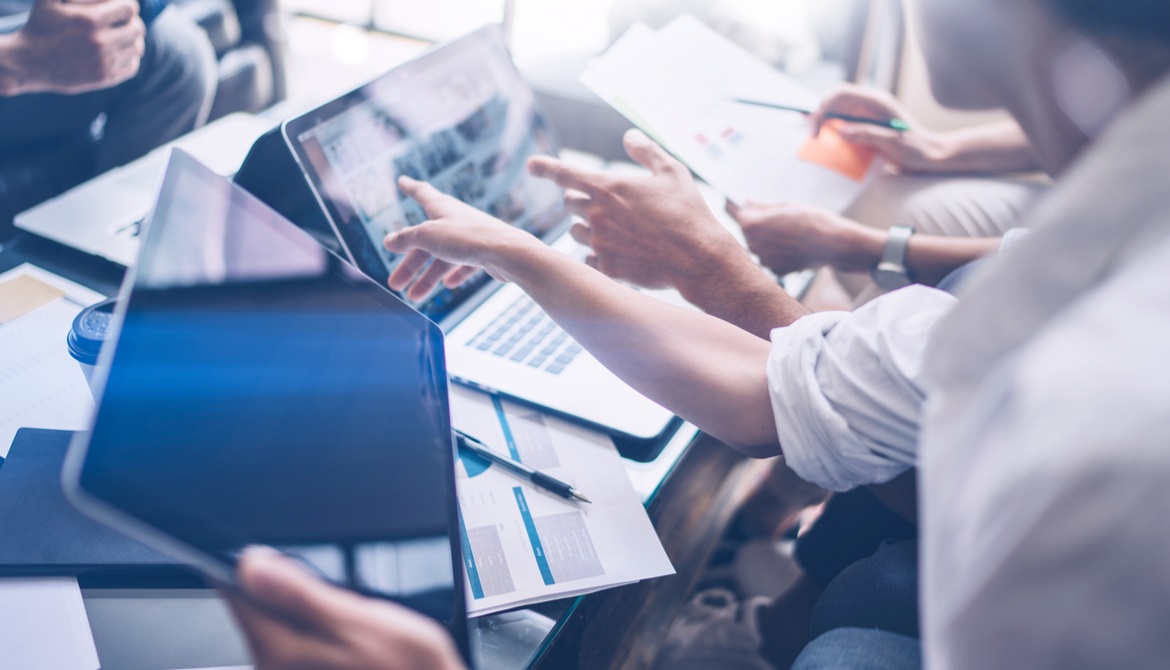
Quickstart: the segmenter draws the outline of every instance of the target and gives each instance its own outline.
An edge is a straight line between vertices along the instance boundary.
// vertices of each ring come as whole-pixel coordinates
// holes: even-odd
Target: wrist
[[[706,298],[714,289],[731,281],[739,283],[752,278],[766,278],[746,250],[732,236],[728,236],[696,245],[694,252],[687,255],[685,262],[675,263],[671,285],[690,303],[705,308],[710,301]]]
[[[504,281],[521,284],[532,275],[539,273],[541,264],[549,260],[549,255],[563,256],[527,232],[517,229],[510,229],[508,234],[501,237],[490,249],[484,263],[484,269],[494,276]]]
[[[936,132],[929,141],[930,151],[928,167],[925,171],[939,173],[961,172],[968,169],[966,151],[966,147],[959,133],[953,132]]]
[[[10,97],[20,95],[26,92],[24,88],[24,72],[22,67],[20,31],[12,33],[0,35],[0,97]]]
[[[879,264],[883,255],[888,236],[887,232],[849,221],[847,226],[841,226],[839,230],[838,241],[834,246],[835,251],[828,264],[839,270],[849,272],[868,272]]]

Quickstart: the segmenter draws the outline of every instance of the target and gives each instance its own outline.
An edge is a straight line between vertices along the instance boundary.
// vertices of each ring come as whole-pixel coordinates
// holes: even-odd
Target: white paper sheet
[[[521,462],[576,486],[593,504],[569,502],[485,461],[461,455],[457,468],[461,525],[469,551],[465,551],[465,581],[470,615],[478,616],[522,605],[585,593],[650,578],[671,574],[675,572],[629,479],[622,460],[611,440],[606,436],[455,385],[451,389],[452,422],[457,427],[507,455],[514,449]],[[499,414],[502,409],[511,439],[507,437]]]
[[[17,579],[0,579],[0,667],[24,670],[98,670],[99,662],[80,591],[74,578],[21,578]]]
[[[857,197],[880,167],[875,163],[867,178],[857,181],[829,169],[800,160],[797,155],[810,133],[803,115],[735,103],[737,97],[813,109],[820,101],[796,82],[746,52],[691,17],[685,15],[656,32],[636,25],[605,54],[593,62],[580,77],[583,83],[663,145],[729,199],[741,205],[749,201],[764,203],[798,200],[841,211]]]
[[[79,365],[68,353],[66,339],[74,318],[82,308],[103,299],[102,295],[29,264],[24,264],[0,275],[0,282],[25,274],[61,289],[66,295],[0,327],[0,457],[6,456],[17,431],[24,427],[70,430],[88,429],[94,406],[92,395]]]

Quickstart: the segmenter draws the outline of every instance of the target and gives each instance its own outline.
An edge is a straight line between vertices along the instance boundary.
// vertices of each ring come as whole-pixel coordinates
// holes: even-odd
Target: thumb
[[[742,225],[745,218],[749,218],[754,219],[767,210],[769,206],[756,201],[748,200],[743,205],[739,205],[727,199],[725,209],[732,218]]]
[[[640,130],[632,129],[623,136],[623,142],[629,156],[640,165],[646,168],[656,175],[673,169],[680,164],[658,144]]]
[[[34,0],[29,8],[29,19],[35,22],[36,17],[41,14],[47,12],[52,12],[63,8],[63,0]]]
[[[431,227],[436,224],[431,220],[417,225],[404,228],[387,236],[384,241],[384,245],[387,250],[398,253],[405,253],[416,249],[430,253]]]
[[[238,566],[238,584],[251,603],[272,615],[311,630],[329,631],[336,622],[336,612],[344,605],[351,595],[319,579],[291,560],[268,548],[248,548],[240,559]]]

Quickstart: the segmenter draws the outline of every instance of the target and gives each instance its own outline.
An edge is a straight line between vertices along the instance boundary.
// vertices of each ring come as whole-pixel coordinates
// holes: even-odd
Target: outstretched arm
[[[430,185],[403,177],[398,183],[404,193],[420,201],[431,220],[386,237],[388,249],[410,254],[391,278],[391,285],[403,287],[431,272],[430,280],[445,271],[458,280],[459,265],[482,267],[497,278],[517,283],[560,325],[604,365],[637,390],[695,424],[704,431],[752,456],[778,455],[779,445],[767,387],[766,366],[770,343],[720,319],[673,306],[611,281],[599,272],[548,247],[534,237],[437,191]],[[444,270],[422,270],[429,257],[445,260]]]
[[[593,250],[588,263],[608,276],[649,288],[668,287],[676,289],[690,302],[704,311],[767,340],[771,329],[786,326],[809,312],[760,268],[734,237],[714,218],[687,168],[639,130],[626,133],[623,143],[631,158],[648,170],[646,174],[617,174],[582,170],[550,157],[535,157],[528,163],[533,174],[551,179],[567,190],[566,209],[584,219],[570,229],[575,239]]]

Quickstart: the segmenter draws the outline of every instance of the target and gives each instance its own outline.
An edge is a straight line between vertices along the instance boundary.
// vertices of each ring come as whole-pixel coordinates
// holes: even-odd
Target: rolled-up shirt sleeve
[[[767,371],[769,390],[780,443],[788,466],[805,480],[831,490],[844,491],[863,485],[887,482],[915,464],[920,414],[925,395],[922,384],[922,360],[926,344],[937,321],[951,309],[956,299],[947,293],[922,286],[912,286],[883,296],[852,312],[826,312],[803,317],[790,326],[773,330]]]

